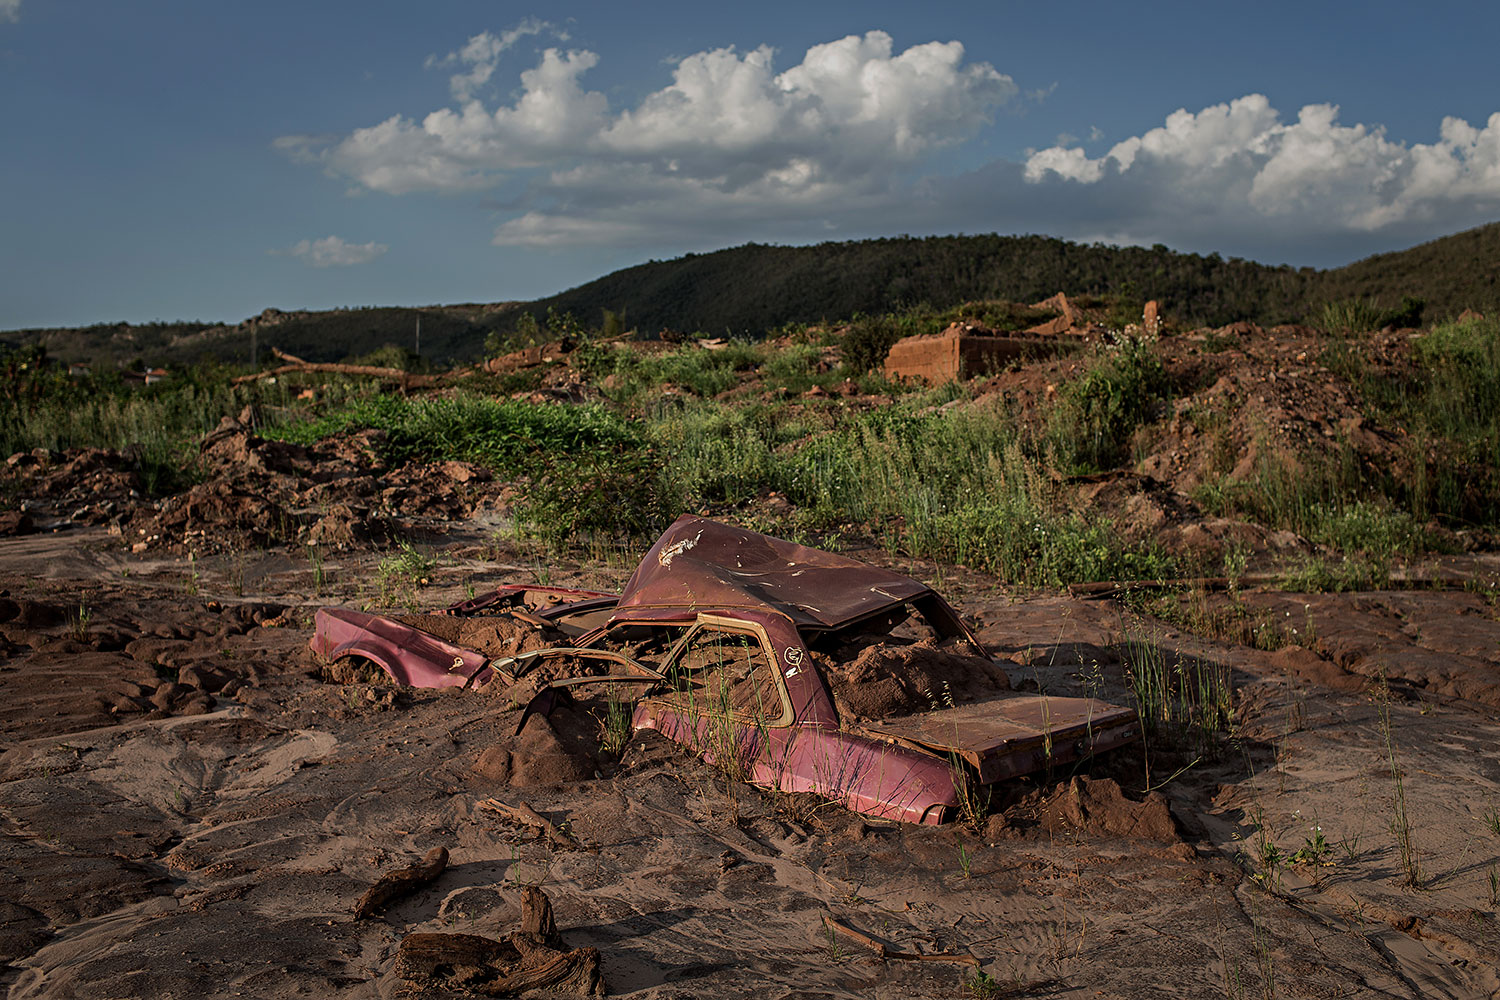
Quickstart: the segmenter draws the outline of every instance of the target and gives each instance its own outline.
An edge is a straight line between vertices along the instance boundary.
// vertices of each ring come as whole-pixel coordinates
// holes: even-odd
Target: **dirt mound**
[[[1126,798],[1116,780],[1078,776],[1048,794],[1039,789],[1029,800],[1007,812],[1033,812],[1037,823],[1047,833],[1078,832],[1097,835],[1177,843],[1180,837],[1164,796],[1158,791],[1149,792],[1141,802]]]
[[[815,655],[820,660],[841,718],[877,720],[977,700],[998,691],[1010,689],[1007,673],[991,660],[974,655],[971,646],[962,642],[942,645],[928,638],[909,645],[897,645],[884,636],[883,641],[867,645],[849,660]]]
[[[470,769],[475,775],[492,782],[520,787],[562,784],[591,779],[597,775],[599,768],[599,752],[596,720],[585,711],[572,706],[557,708],[550,716],[534,715],[528,718],[520,734],[503,738],[483,750]]]
[[[501,614],[466,617],[447,615],[404,615],[392,616],[394,620],[428,633],[454,645],[479,652],[490,658],[516,655],[528,651],[567,644],[564,635],[559,631]]]
[[[501,491],[484,469],[462,462],[411,463],[388,469],[380,456],[384,432],[369,430],[303,446],[261,438],[250,429],[248,412],[227,419],[202,440],[195,472],[203,478],[182,493],[154,500],[144,495],[136,456],[102,449],[72,451],[63,456],[45,452],[12,455],[6,470],[27,512],[44,513],[76,523],[109,526],[135,553],[166,548],[202,555],[291,543],[337,549],[384,543],[420,524],[469,518],[480,507],[498,505]]]

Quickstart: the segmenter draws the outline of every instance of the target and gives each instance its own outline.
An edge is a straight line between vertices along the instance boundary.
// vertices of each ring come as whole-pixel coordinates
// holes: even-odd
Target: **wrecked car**
[[[428,616],[378,616],[340,607],[318,611],[311,646],[328,660],[370,660],[399,684],[425,687],[489,688],[534,692],[521,719],[547,711],[572,688],[606,685],[634,703],[631,727],[655,730],[752,782],[786,792],[813,792],[873,817],[934,825],[956,817],[976,788],[1080,760],[1138,740],[1141,729],[1134,710],[1091,699],[1010,693],[1008,677],[944,599],[920,581],[845,557],[685,514],[652,546],[620,593],[508,585]]]

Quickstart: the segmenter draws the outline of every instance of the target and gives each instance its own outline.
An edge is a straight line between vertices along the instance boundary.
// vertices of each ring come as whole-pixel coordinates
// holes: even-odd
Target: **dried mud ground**
[[[618,762],[567,747],[593,724],[583,708],[523,746],[512,738],[517,709],[486,693],[401,692],[328,680],[306,647],[316,606],[377,600],[378,550],[352,553],[318,566],[276,551],[180,562],[124,553],[101,529],[0,539],[0,982],[12,997],[385,997],[419,993],[391,972],[401,938],[417,930],[502,935],[515,928],[523,886],[543,886],[568,946],[596,946],[609,994],[640,997],[872,997],[996,995],[1052,997],[1490,997],[1500,992],[1500,939],[1495,891],[1500,800],[1500,620],[1483,594],[1438,591],[1344,595],[1248,594],[1245,600],[1317,634],[1316,642],[1271,653],[1196,636],[1106,602],[1006,594],[985,577],[899,561],[893,567],[934,581],[973,622],[1020,688],[1125,698],[1118,650],[1127,639],[1229,666],[1237,686],[1237,736],[1209,755],[1163,750],[1149,764],[1161,796],[1144,793],[1147,760],[1130,748],[1086,771],[1008,787],[986,825],[921,829],[863,820],[831,805],[780,799],[732,783],[662,739],[638,734]],[[560,564],[485,544],[483,527],[456,525],[416,602],[437,607],[502,580],[618,587],[630,570],[624,558]],[[440,845],[451,862],[437,882],[358,922],[350,909],[383,872],[410,864]],[[902,952],[973,954],[987,980],[962,964],[887,960],[824,926],[825,914]],[[572,834],[580,848],[558,849],[482,804],[492,797],[513,807],[523,801]],[[1416,853],[1417,887],[1410,887],[1392,829],[1398,817],[1394,758]],[[1280,863],[1313,837],[1318,826],[1331,849],[1315,863]],[[1388,727],[1368,685],[1382,674],[1392,683]]]

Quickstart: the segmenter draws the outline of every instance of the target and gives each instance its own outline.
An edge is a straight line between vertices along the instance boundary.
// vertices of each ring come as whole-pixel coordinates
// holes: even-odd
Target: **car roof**
[[[635,621],[680,620],[684,609],[771,609],[786,615],[799,626],[831,629],[933,593],[930,588],[917,580],[855,560],[696,516],[684,514],[651,546],[623,590],[616,617]]]

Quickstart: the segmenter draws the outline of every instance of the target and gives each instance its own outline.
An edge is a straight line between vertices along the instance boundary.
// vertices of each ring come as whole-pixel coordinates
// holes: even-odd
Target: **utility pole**
[[[415,352],[418,357],[420,357],[420,314],[418,314],[416,318],[415,348]]]

